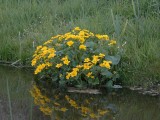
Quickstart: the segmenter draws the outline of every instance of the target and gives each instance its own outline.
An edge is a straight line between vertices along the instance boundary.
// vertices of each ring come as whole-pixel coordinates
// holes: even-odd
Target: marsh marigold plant
[[[116,49],[117,48],[116,41],[112,39],[110,39],[108,35],[95,34],[86,29],[82,29],[78,27],[76,27],[70,32],[60,35],[53,36],[50,40],[46,41],[43,45],[37,46],[37,47],[34,53],[32,61],[32,66],[36,67],[35,68],[34,74],[38,76],[40,78],[48,78],[53,82],[57,83],[60,85],[66,86],[89,87],[97,86],[106,85],[110,82],[111,83],[117,76],[114,66],[118,64],[120,58],[117,53],[118,53]]]

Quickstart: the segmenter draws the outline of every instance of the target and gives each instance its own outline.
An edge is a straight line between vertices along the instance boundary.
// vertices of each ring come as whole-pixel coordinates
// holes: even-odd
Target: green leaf
[[[90,79],[88,80],[90,84],[94,86],[94,85],[98,85],[99,83],[99,79],[97,78],[93,79]]]
[[[93,48],[96,44],[94,42],[90,41],[91,42],[86,42],[85,46],[86,45],[88,47],[92,47]]]
[[[111,78],[113,74],[105,68],[101,70],[101,75],[108,77],[106,78]]]
[[[119,55],[113,56],[108,56],[108,55],[104,58],[107,60],[113,61],[112,62],[113,65],[117,65],[118,64],[120,60],[120,56]]]

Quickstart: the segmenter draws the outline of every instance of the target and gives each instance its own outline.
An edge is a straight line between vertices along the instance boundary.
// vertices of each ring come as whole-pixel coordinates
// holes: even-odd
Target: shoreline
[[[126,88],[130,90],[135,91],[141,94],[145,95],[156,96],[160,96],[160,83],[157,83],[157,85],[153,85],[146,88],[142,86],[127,86],[115,85],[114,84],[113,89],[121,89]],[[22,69],[20,68],[25,68],[29,69],[28,68],[32,70],[34,68],[31,66],[27,66],[19,64],[12,64],[15,62],[4,62],[0,61],[0,66],[5,66],[18,68]],[[74,92],[84,93],[99,94],[99,91],[96,89],[89,89],[91,88],[83,89],[78,89],[70,87],[71,89],[70,88],[69,92],[73,92],[76,91]]]

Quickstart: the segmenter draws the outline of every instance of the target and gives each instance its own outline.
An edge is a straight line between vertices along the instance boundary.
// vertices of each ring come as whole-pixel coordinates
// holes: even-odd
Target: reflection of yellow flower
[[[86,46],[84,45],[80,45],[79,48],[81,50],[86,50]]]
[[[89,108],[82,106],[81,108],[81,112],[84,114],[86,114],[90,112],[91,110]]]
[[[41,105],[40,110],[46,115],[51,115],[52,111],[53,110],[49,107],[42,107]]]
[[[110,111],[106,110],[98,110],[99,115],[103,115],[102,116],[106,114],[106,113]]]
[[[59,106],[60,106],[60,104],[56,102],[54,102],[54,105]]]
[[[75,43],[72,41],[68,41],[67,44],[69,47],[73,45]]]
[[[95,113],[90,113],[92,114],[89,114],[91,118],[96,118],[99,117],[94,114]]]
[[[68,110],[67,108],[63,107],[64,108],[60,108],[60,111],[65,112]]]

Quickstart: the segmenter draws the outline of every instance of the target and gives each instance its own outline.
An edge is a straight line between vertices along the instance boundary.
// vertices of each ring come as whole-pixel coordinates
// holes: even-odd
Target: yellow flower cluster
[[[47,63],[43,63],[39,65],[38,65],[34,72],[34,74],[37,74],[41,72],[44,68],[48,68],[48,67],[52,66],[52,63],[46,62]]]
[[[91,32],[89,32],[89,31],[84,29],[82,30],[78,27],[76,27],[73,31],[72,29],[72,33],[70,32],[67,33],[63,35],[59,36],[59,41],[62,41],[63,39],[66,40],[70,40],[70,39],[74,40],[78,40],[81,44],[84,43],[87,38],[94,36],[95,35]]]
[[[103,35],[97,34],[95,35],[98,39],[103,40],[109,40],[109,36],[107,35]]]
[[[81,68],[83,68],[83,70],[87,70],[91,69],[94,65],[96,65],[98,61],[99,61],[106,56],[104,55],[106,54],[101,53],[98,55],[93,55],[92,57],[93,59],[92,60],[89,58],[85,58],[84,60],[84,64],[80,65],[78,65],[74,68],[73,68],[71,72],[67,72],[66,77],[67,81],[69,79],[77,76],[79,71],[80,71]],[[93,80],[94,76],[92,74],[91,76],[92,72],[90,72],[85,76],[92,78]]]
[[[32,63],[31,64],[32,66],[36,66],[36,68],[36,71],[35,69],[34,74],[38,74],[39,73],[44,69],[52,66],[52,63],[49,62],[50,59],[55,57],[56,56],[55,52],[56,52],[54,48],[49,48],[46,46],[38,46],[36,50],[34,55],[33,56]],[[41,59],[45,59],[45,62],[41,64],[37,65],[37,67],[36,65],[38,60],[39,62]]]
[[[107,60],[107,54],[110,54],[111,46],[116,44],[116,40],[111,40],[108,35],[94,34],[86,29],[82,29],[78,27],[76,27],[70,32],[68,32],[64,34],[51,37],[51,38],[42,45],[38,46],[35,51],[33,57],[31,65],[35,67],[35,69],[34,74],[47,75],[48,73],[51,74],[58,74],[59,78],[66,80],[71,80],[66,82],[70,83],[73,82],[71,78],[78,79],[82,76],[84,76],[82,80],[88,80],[93,79],[98,77],[98,72],[95,72],[95,68],[97,67],[99,71],[99,68],[103,67],[107,69],[111,69],[111,66],[112,62]],[[100,52],[105,51],[102,53]]]
[[[69,73],[68,71],[66,77],[67,81],[70,77],[76,77],[78,73],[79,69],[80,68],[74,68],[73,67],[72,72]]]

